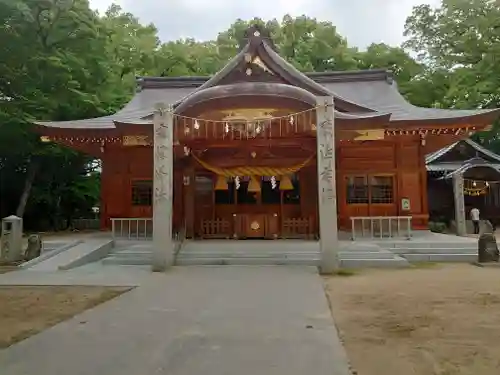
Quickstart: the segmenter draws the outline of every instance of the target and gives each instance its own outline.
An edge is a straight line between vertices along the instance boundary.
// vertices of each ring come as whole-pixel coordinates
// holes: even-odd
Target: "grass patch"
[[[344,277],[353,276],[359,273],[359,270],[351,269],[340,269],[334,273],[334,276],[342,276]]]
[[[130,288],[79,286],[43,286],[38,287],[28,286],[0,286],[0,349],[5,348],[72,317],[86,310],[116,297],[129,290]]]

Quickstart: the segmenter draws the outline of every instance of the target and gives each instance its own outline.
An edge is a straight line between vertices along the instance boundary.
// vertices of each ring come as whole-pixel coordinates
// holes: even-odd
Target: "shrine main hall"
[[[37,130],[45,141],[56,142],[91,155],[102,161],[100,214],[102,230],[111,229],[113,218],[152,218],[153,230],[158,240],[171,240],[172,233],[183,232],[187,239],[244,239],[319,238],[323,245],[337,239],[337,229],[350,229],[353,217],[409,217],[412,229],[427,229],[429,219],[425,155],[465,138],[478,131],[487,130],[498,116],[498,110],[461,110],[422,108],[410,104],[399,92],[391,72],[383,70],[302,73],[280,56],[267,31],[254,26],[249,28],[239,53],[212,77],[142,77],[137,79],[138,91],[128,104],[115,114],[98,118],[58,122],[37,121]]]

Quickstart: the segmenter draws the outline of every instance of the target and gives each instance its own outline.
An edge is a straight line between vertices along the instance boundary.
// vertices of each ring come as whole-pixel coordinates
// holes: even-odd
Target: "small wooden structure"
[[[466,139],[455,142],[449,146],[432,153],[426,156],[426,162],[428,173],[428,185],[429,209],[431,220],[444,222],[454,219],[455,215],[454,210],[455,205],[452,180],[454,176],[460,174],[463,179],[463,189],[464,209],[466,214],[474,207],[480,209],[482,219],[487,219],[494,223],[500,223],[500,156],[488,150],[470,139]]]
[[[57,142],[102,159],[101,227],[110,228],[112,218],[152,218],[153,142],[153,116],[155,103],[161,102],[174,105],[173,228],[193,238],[313,238],[318,236],[318,178],[316,137],[317,131],[317,97],[334,97],[335,143],[329,147],[335,155],[336,194],[339,226],[350,230],[352,217],[391,216],[411,217],[413,228],[426,228],[428,222],[427,175],[425,155],[480,130],[486,129],[498,115],[498,110],[454,110],[419,108],[408,103],[400,94],[390,72],[383,70],[344,72],[302,73],[279,56],[267,31],[251,26],[239,53],[220,71],[212,77],[143,77],[138,79],[138,92],[126,106],[115,114],[99,118],[59,122],[37,122],[43,140]]]

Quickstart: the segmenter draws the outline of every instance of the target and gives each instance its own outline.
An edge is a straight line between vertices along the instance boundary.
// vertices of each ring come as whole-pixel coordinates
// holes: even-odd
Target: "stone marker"
[[[2,226],[0,242],[0,261],[4,263],[11,263],[20,261],[23,257],[22,241],[23,227],[23,219],[13,215],[2,219]]]
[[[482,263],[499,262],[499,252],[497,244],[495,235],[493,232],[493,228],[490,222],[486,220],[485,227],[482,233],[479,237],[478,242],[478,263]]]
[[[41,236],[36,234],[28,236],[28,244],[24,257],[26,261],[29,261],[38,257],[41,255],[42,247],[42,243]]]

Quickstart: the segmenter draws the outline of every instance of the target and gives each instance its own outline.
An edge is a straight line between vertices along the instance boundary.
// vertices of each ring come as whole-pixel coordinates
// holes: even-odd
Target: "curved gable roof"
[[[249,57],[259,56],[266,66],[287,83],[304,89],[317,96],[333,96],[336,107],[345,111],[336,111],[336,116],[349,119],[376,117],[380,118],[384,117],[393,122],[432,121],[436,123],[465,123],[473,125],[490,125],[498,116],[500,110],[464,110],[423,108],[412,105],[400,94],[390,72],[385,70],[371,70],[347,72],[302,73],[278,54],[266,34],[258,33],[257,27],[249,28],[247,41],[237,55],[212,77],[138,77],[139,91],[125,107],[113,115],[90,119],[71,121],[53,122],[36,121],[38,125],[57,128],[94,129],[106,129],[115,128],[114,122],[133,123],[141,123],[153,113],[155,105],[160,102],[177,105],[199,91],[222,84],[223,80],[248,61]]]

